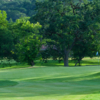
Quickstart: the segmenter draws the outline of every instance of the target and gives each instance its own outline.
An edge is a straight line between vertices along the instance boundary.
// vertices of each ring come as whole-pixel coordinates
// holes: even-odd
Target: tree
[[[98,50],[98,43],[97,45],[95,40],[91,41],[87,40],[90,42],[86,43],[86,41],[81,41],[81,43],[79,43],[75,44],[73,48],[73,52],[72,57],[75,62],[75,67],[79,62],[79,66],[81,64],[80,61],[86,56],[93,58],[91,57],[95,56],[95,54]],[[94,41],[95,41],[95,42],[94,43]]]
[[[92,57],[96,55],[94,54],[98,51],[99,47],[100,31],[99,32],[100,24],[100,20],[97,18],[100,17],[98,10],[100,9],[99,5],[100,3],[95,1],[93,2],[95,3],[84,4],[87,5],[87,8],[83,9],[87,12],[86,13],[84,16],[84,22],[80,23],[80,27],[82,31],[87,33],[88,36],[83,37],[79,37],[84,39],[80,39],[84,41],[77,41],[73,47],[73,57],[76,62],[75,66],[79,63],[80,66],[80,61],[86,56]],[[92,7],[92,11],[91,9]]]
[[[11,51],[13,47],[13,37],[11,33],[11,31],[10,33],[8,26],[9,28],[9,24],[6,18],[7,18],[7,15],[5,11],[1,11],[0,9],[0,55],[1,59],[3,57],[11,57]]]
[[[73,0],[47,0],[43,2],[36,2],[36,9],[37,13],[29,20],[32,22],[39,21],[40,23],[43,27],[41,33],[45,39],[51,39],[52,45],[56,46],[56,49],[63,54],[62,55],[62,56],[64,60],[64,66],[68,66],[68,57],[70,52],[73,48],[76,43],[81,43],[81,41],[86,41],[84,40],[89,38],[87,37],[95,36],[95,30],[97,29],[96,25],[97,19],[96,21],[98,14],[97,13],[97,9],[99,9],[99,7],[97,7],[97,2],[89,2],[91,1],[82,2],[79,0],[79,2],[77,3],[73,2]],[[47,40],[47,44],[48,43],[50,44],[50,40],[49,42]],[[91,42],[90,40],[89,42]]]
[[[39,30],[41,27],[42,26],[38,23],[34,24],[31,24],[29,21],[21,19],[18,19],[13,25],[12,27],[14,32],[15,38],[16,36],[16,40],[17,44],[16,42],[14,53],[16,53],[20,62],[27,62],[28,64],[33,66],[34,65],[34,61],[36,58],[39,52],[41,46],[41,42],[40,40],[41,36],[38,35],[39,31]]]

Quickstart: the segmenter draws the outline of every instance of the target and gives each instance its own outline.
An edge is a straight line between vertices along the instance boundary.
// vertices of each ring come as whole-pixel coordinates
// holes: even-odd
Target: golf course
[[[0,100],[100,100],[100,0],[0,0]]]
[[[100,66],[94,66],[68,67],[59,67],[61,66],[56,67],[52,66],[53,67],[36,67],[20,68],[4,69],[0,69],[0,100],[100,100]]]

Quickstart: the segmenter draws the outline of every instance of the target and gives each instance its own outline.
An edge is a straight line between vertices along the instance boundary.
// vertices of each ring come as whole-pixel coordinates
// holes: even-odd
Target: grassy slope
[[[63,67],[53,67],[35,68],[28,68],[16,69],[0,70],[0,100],[99,100],[100,96],[100,66],[92,66],[90,67],[71,67],[67,68]]]

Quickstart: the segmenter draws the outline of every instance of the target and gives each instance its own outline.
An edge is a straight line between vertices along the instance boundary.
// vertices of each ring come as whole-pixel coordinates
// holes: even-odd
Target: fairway
[[[80,67],[50,67],[32,68],[28,68],[10,69],[1,69],[0,72],[0,100],[100,100],[100,66],[84,66]]]

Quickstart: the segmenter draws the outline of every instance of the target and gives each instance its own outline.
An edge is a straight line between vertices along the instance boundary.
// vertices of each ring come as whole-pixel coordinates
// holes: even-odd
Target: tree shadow
[[[5,96],[8,97],[25,97],[42,96],[53,95],[57,96],[64,95],[78,95],[89,94],[93,94],[100,93],[100,72],[92,74],[89,75],[79,76],[67,77],[69,76],[62,76],[61,78],[59,77],[48,77],[31,79],[21,80],[20,79],[19,83],[23,82],[22,83],[20,86],[15,87],[15,91],[14,89],[13,92],[9,93],[4,95],[5,98]],[[18,83],[11,81],[0,81],[1,82],[6,84],[4,87],[8,86],[8,83],[7,85],[6,82],[9,83],[9,86],[13,86],[17,84],[18,84]],[[19,92],[16,92],[17,91]]]
[[[63,67],[64,66],[64,62],[62,60],[59,64],[58,60],[48,60],[47,63],[42,62],[38,61],[36,62],[35,66],[43,66],[48,67],[46,66],[50,67],[52,66],[55,67]],[[81,62],[81,66],[92,66],[99,65],[98,60],[97,61],[93,60],[95,61],[91,60],[82,60]],[[77,67],[75,65],[75,61],[73,60],[69,60],[69,66],[72,67]],[[78,66],[78,65],[77,64],[77,66]]]
[[[61,78],[58,77],[54,78],[49,77],[51,78],[47,77],[43,78],[34,78],[36,79],[32,78],[34,79],[23,80],[26,81],[30,82],[35,81],[39,81],[39,79],[42,83],[42,81],[47,82],[69,82],[76,81],[85,80],[89,80],[98,79],[99,81],[100,77],[100,72],[96,73],[90,74],[89,75],[77,76],[71,77],[63,75],[65,76],[61,76]]]
[[[82,59],[81,64],[92,65],[98,65],[98,61],[93,62],[91,59],[91,61],[89,60],[83,60]]]
[[[0,83],[0,88],[9,87],[15,86],[19,83],[18,82],[6,80],[1,80]]]
[[[40,87],[38,83],[41,82],[41,86],[45,86],[44,87],[43,89],[46,91],[41,93],[43,94],[41,95],[45,95],[47,94],[48,91],[48,93],[48,95],[57,94],[62,95],[60,94],[64,95],[62,94],[67,93],[72,95],[83,94],[87,94],[96,93],[98,90],[100,93],[100,83],[99,85],[100,81],[100,73],[95,73],[90,75],[84,76],[68,77],[66,76],[65,78],[65,76],[61,78],[57,77],[59,78],[41,78],[43,79],[39,78],[26,80],[23,81],[31,82],[35,84],[36,87],[37,85],[37,88]],[[51,90],[49,90],[49,93],[48,90],[46,89],[49,87],[51,87]],[[52,91],[53,89],[57,89],[57,91],[55,92]],[[58,92],[61,91],[63,92]]]

